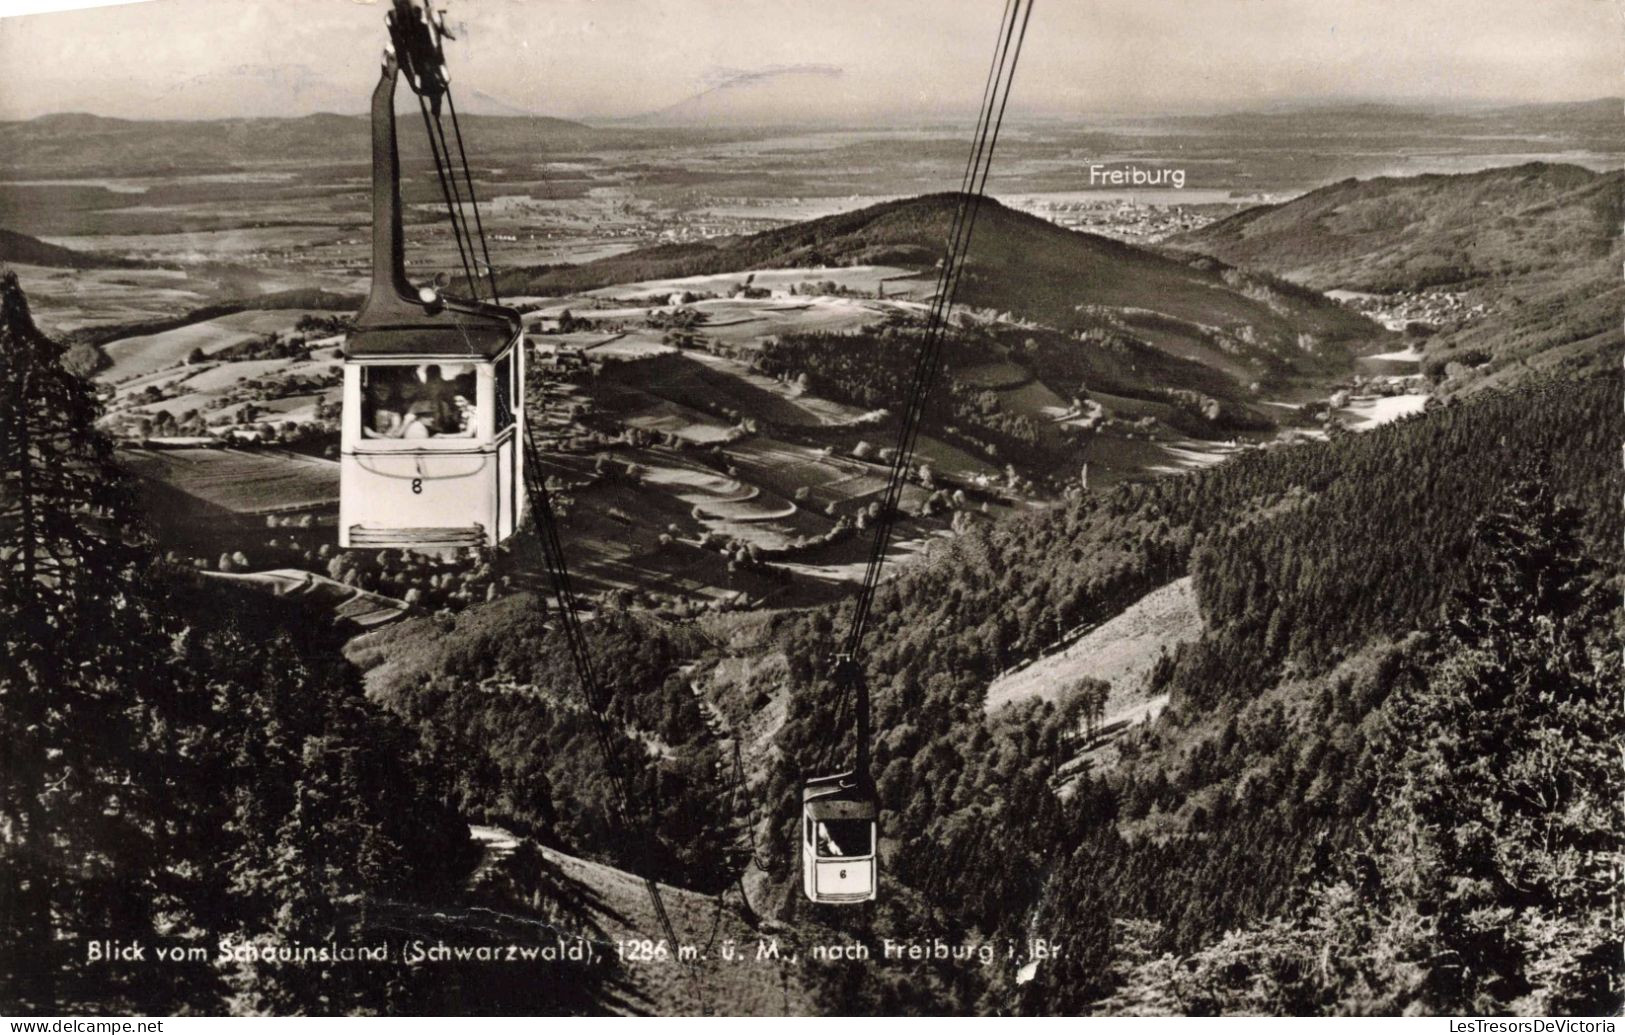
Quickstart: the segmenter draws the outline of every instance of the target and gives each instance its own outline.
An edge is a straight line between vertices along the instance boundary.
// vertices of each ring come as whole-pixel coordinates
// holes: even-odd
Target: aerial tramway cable
[[[834,712],[836,730],[843,730],[849,704],[854,705],[859,769],[864,770],[868,761],[868,696],[861,671],[864,637],[884,566],[897,511],[912,465],[928,395],[941,367],[942,344],[965,264],[1009,96],[1032,13],[1032,0],[1006,0],[983,90],[975,129],[947,235],[947,252],[938,275],[899,422],[895,450],[890,465],[861,586],[853,604],[850,623],[832,667],[839,690]]]
[[[435,127],[438,121],[437,117],[431,116],[428,103],[419,94],[419,102],[437,175],[452,223],[452,231],[460,262],[472,294],[477,298],[476,282],[468,254],[465,250],[466,230],[459,223],[460,204],[454,200],[453,185],[448,175],[449,159],[443,162],[440,147],[436,139]]]
[[[870,557],[842,653],[854,660],[859,657],[870,611],[879,582],[901,492],[911,467],[924,408],[941,362],[941,347],[980,205],[1021,48],[1032,9],[1032,1],[1010,0],[990,72],[975,140],[967,165],[950,233],[949,250],[943,264],[915,367],[870,553]]]
[[[448,90],[446,98],[451,117],[459,154],[468,188],[470,203],[474,216],[493,303],[500,304],[493,266],[491,260],[478,202],[475,196],[473,184],[469,174],[467,158],[453,95]]]
[[[871,706],[862,654],[865,634],[885,563],[886,553],[914,455],[929,393],[941,366],[943,341],[960,282],[1031,14],[1033,0],[1007,0],[984,90],[973,142],[949,228],[948,243],[910,379],[885,490],[882,495],[864,579],[854,603],[850,624],[828,671],[839,693],[831,717],[836,734],[829,748],[839,751],[848,703],[854,718],[855,757],[851,768],[833,775],[812,777],[802,784],[801,848],[804,892],[814,902],[835,904],[871,901],[877,896],[879,857],[879,798],[870,770]]]

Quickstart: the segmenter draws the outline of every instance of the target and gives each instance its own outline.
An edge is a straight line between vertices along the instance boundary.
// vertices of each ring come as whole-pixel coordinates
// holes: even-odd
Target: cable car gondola
[[[852,903],[875,900],[877,893],[878,801],[871,784],[852,771],[834,776],[810,779],[803,787],[803,890],[810,900],[820,903]]]
[[[340,547],[432,549],[496,546],[518,529],[524,497],[522,452],[524,357],[521,317],[515,310],[491,303],[448,298],[433,287],[413,288],[405,273],[394,98],[402,63],[414,91],[438,107],[445,86],[435,56],[422,48],[439,45],[427,15],[398,0],[390,23],[395,46],[387,52],[372,100],[373,196],[373,276],[369,295],[344,346],[339,535]]]
[[[849,904],[875,900],[878,886],[878,797],[869,775],[867,687],[861,669],[847,656],[836,662],[834,680],[843,692],[856,692],[858,724],[857,763],[853,770],[807,780],[802,790],[802,854],[804,894],[814,903]]]

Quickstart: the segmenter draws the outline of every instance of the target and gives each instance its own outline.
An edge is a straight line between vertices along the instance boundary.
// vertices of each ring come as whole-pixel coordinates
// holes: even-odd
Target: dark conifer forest
[[[1620,932],[1605,905],[1617,890],[1604,874],[1619,858],[1619,775],[1600,762],[1625,730],[1604,688],[1619,682],[1611,611],[1583,602],[1618,597],[1602,559],[1619,537],[1618,376],[1539,384],[1456,403],[1363,436],[1254,455],[1200,474],[1136,485],[961,537],[940,558],[882,590],[870,681],[877,689],[878,776],[896,841],[895,874],[921,897],[896,896],[879,906],[871,931],[900,933],[928,918],[962,931],[1022,936],[1031,926],[1061,935],[1069,951],[1024,985],[960,990],[1037,1013],[1152,1010],[1195,1012],[1610,1010],[1618,1008]],[[1115,767],[1086,777],[1064,803],[1052,794],[1056,742],[1073,723],[1045,704],[1022,716],[980,713],[986,682],[1052,631],[1107,617],[1143,592],[1188,570],[1195,578],[1207,631],[1152,672],[1153,688],[1171,697],[1159,722],[1130,736]],[[1440,926],[1449,907],[1488,930],[1410,929],[1379,947],[1346,930],[1387,976],[1284,973],[1288,950],[1256,959],[1289,917],[1310,940],[1322,901],[1352,888],[1368,896],[1338,905],[1378,928],[1398,924],[1402,906]],[[783,801],[828,739],[828,696],[800,694],[781,740],[789,760],[769,801]],[[1514,759],[1557,742],[1574,745],[1561,767],[1549,756],[1546,786],[1503,814],[1480,815]],[[788,619],[781,641],[793,667],[815,689],[827,617]],[[1433,872],[1405,873],[1407,847],[1362,832],[1425,827],[1443,843]],[[1522,859],[1530,811],[1574,827],[1547,859]],[[1508,864],[1543,873],[1540,892],[1496,876]],[[1476,965],[1441,951],[1455,937],[1480,940]],[[1475,757],[1473,766],[1426,766],[1429,750]],[[1257,932],[1237,958],[1227,956],[1233,931]],[[1400,820],[1419,798],[1430,802],[1426,822]],[[1582,931],[1555,951],[1541,932]],[[1508,975],[1492,981],[1480,970],[1487,958]],[[1541,591],[1513,605],[1514,585]],[[1399,757],[1413,782],[1391,779]],[[1381,878],[1413,897],[1385,895]],[[1214,989],[1206,967],[1231,983]]]

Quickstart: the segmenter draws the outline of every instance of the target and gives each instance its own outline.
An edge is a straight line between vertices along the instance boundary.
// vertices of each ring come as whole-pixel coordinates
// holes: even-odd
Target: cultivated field
[[[809,267],[761,270],[636,282],[588,292],[589,296],[618,299],[685,292],[724,295],[750,281],[750,286],[773,292],[777,296],[787,295],[791,288],[809,283],[830,282],[841,290],[873,295],[891,281],[914,278],[916,271],[892,266],[851,266],[847,267]]]
[[[1402,417],[1422,412],[1429,396],[1417,393],[1388,396],[1368,396],[1351,398],[1349,407],[1339,412],[1353,419],[1352,429],[1358,431],[1369,430]]]
[[[181,363],[197,348],[207,356],[271,332],[289,331],[303,315],[331,316],[336,314],[310,310],[252,310],[228,315],[154,334],[120,339],[103,346],[112,364],[97,375],[98,381],[115,382],[150,373]]]
[[[338,463],[286,451],[197,448],[163,449],[133,448],[119,451],[120,462],[140,477],[160,483],[207,506],[238,515],[248,515],[331,506],[338,502]]]
[[[49,333],[60,334],[77,329],[126,324],[171,317],[206,304],[213,290],[213,282],[201,281],[183,270],[157,269],[58,269],[10,263],[26,292],[37,323]]]
[[[258,573],[238,573],[206,572],[209,577],[231,581],[275,594],[308,602],[331,613],[335,621],[346,621],[364,629],[373,629],[397,619],[407,612],[408,606],[402,601],[356,588],[319,574],[295,569],[276,569]]]

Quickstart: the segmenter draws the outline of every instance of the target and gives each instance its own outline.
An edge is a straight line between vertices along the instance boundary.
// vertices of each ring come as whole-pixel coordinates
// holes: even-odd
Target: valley
[[[1607,368],[1623,343],[1614,315],[1625,298],[1616,273],[1624,255],[1618,233],[1625,196],[1625,173],[1550,162],[1532,162],[1459,175],[1340,182],[1283,203],[1261,207],[1169,239],[1169,244],[1263,269],[1323,291],[1405,335],[1432,390],[1441,396],[1512,383],[1534,371],[1580,373]]]
[[[801,606],[834,598],[862,572],[864,531],[883,481],[901,381],[934,288],[928,265],[852,263],[860,255],[919,256],[947,210],[940,198],[881,206],[671,254],[663,245],[556,271],[546,266],[504,274],[529,331],[532,431],[545,448],[578,578],[595,597],[680,618],[702,609]],[[933,540],[1015,511],[1052,505],[1072,493],[1204,466],[1244,450],[1321,432],[1294,409],[1271,409],[1271,394],[1293,399],[1331,392],[1365,354],[1391,347],[1383,328],[1310,293],[1293,293],[1235,271],[1212,271],[1063,229],[991,204],[974,260],[969,309],[954,332],[946,402],[922,438],[894,554],[910,558]],[[327,564],[318,547],[335,520],[336,476],[328,466],[324,491],[277,502],[275,486],[288,477],[310,478],[337,454],[339,347],[349,314],[309,304],[333,296],[297,291],[250,299],[95,337],[109,430],[139,451],[192,451],[182,464],[135,463],[161,498],[192,497],[236,514],[237,542],[187,520],[159,520],[163,541],[194,564],[212,567],[223,553],[247,555],[249,565]],[[205,468],[247,472],[249,460],[263,470],[236,490],[243,502],[215,501],[197,475]],[[1051,267],[1044,294],[1005,289],[1016,251]],[[1068,303],[1061,292],[1070,281],[1085,301]],[[154,514],[182,517],[186,506],[170,504]],[[1004,311],[977,302],[1015,298]],[[1126,294],[1129,276],[1149,295]]]

